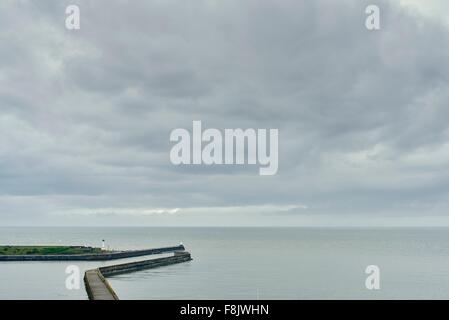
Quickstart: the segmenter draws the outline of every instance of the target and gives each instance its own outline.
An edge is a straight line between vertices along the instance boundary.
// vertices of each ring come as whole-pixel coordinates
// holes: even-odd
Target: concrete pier
[[[186,262],[192,260],[190,253],[185,251],[176,251],[173,256],[153,259],[141,261],[108,266],[86,271],[84,280],[87,293],[90,300],[118,300],[118,297],[106,279],[106,277],[153,268],[179,263]]]
[[[86,271],[84,279],[85,284],[87,293],[90,300],[118,300],[118,296],[117,296],[107,280],[104,277],[98,269]]]
[[[138,250],[123,251],[111,252],[95,254],[78,254],[56,255],[0,255],[0,261],[102,261],[134,257],[157,254],[181,251],[186,250],[182,244],[178,246]]]

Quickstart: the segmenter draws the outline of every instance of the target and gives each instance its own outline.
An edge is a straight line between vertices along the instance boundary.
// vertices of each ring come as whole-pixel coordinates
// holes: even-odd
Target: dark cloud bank
[[[448,137],[449,101],[449,28],[438,21],[418,15],[395,1],[375,1],[381,9],[381,31],[370,32],[364,27],[366,1],[85,1],[2,1],[0,10],[0,225],[67,224],[172,225],[448,225],[449,149]],[[204,126],[216,128],[279,128],[279,170],[276,176],[259,176],[256,166],[226,167],[176,167],[169,162],[170,132],[175,128],[191,128],[192,120],[201,120]],[[65,30],[64,6],[78,3],[81,10],[81,31]]]

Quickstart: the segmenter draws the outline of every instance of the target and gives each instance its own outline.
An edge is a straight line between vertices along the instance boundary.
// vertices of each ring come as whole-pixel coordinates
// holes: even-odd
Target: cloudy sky
[[[447,1],[392,0],[350,1],[317,0],[311,1],[220,0],[53,1],[1,0],[0,5],[0,225],[157,225],[180,226],[203,225],[305,226],[314,225],[338,226],[449,225],[449,5]],[[257,166],[173,166],[170,161],[170,132],[176,128],[191,128],[193,120],[200,120],[206,128],[279,128],[279,170],[276,176],[259,176]],[[376,3],[381,9],[381,30],[371,32],[365,28],[365,6]],[[81,11],[81,30],[65,29],[65,7],[70,4],[78,4]]]

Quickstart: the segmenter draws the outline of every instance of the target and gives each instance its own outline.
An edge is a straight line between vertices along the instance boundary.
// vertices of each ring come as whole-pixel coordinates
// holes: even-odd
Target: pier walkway
[[[190,253],[185,251],[176,251],[173,256],[159,258],[153,259],[108,266],[86,271],[84,280],[87,293],[90,300],[118,300],[118,297],[106,279],[106,277],[126,273],[134,272],[147,269],[185,262],[192,260]]]

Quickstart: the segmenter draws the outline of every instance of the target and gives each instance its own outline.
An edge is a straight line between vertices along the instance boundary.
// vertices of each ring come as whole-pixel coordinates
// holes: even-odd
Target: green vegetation
[[[99,254],[104,252],[100,248],[77,246],[0,246],[0,255],[54,255],[77,254]]]

